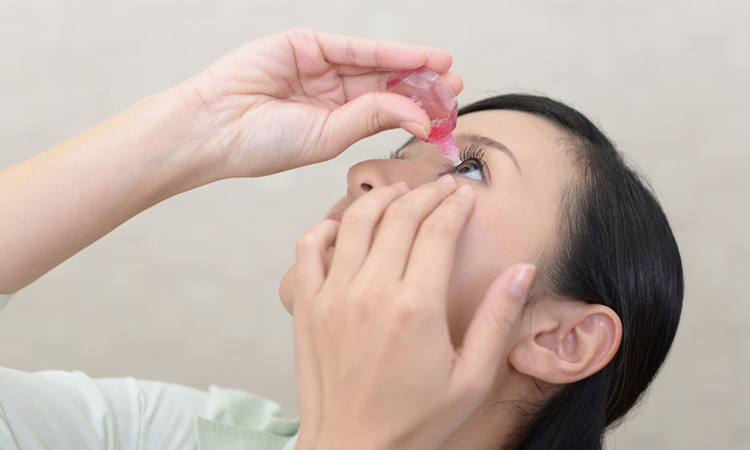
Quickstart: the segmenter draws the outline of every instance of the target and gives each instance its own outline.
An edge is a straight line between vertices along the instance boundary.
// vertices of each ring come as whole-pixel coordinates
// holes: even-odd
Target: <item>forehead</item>
[[[512,152],[520,169],[520,173],[511,173],[512,178],[504,184],[503,189],[512,188],[518,198],[526,201],[548,203],[556,208],[561,199],[563,186],[571,179],[574,172],[572,163],[573,159],[569,153],[571,137],[560,127],[546,118],[524,112],[509,110],[491,110],[471,113],[460,116],[454,135],[469,133],[485,136],[500,142]],[[507,166],[495,154],[488,164],[508,175]]]
[[[535,173],[550,171],[565,173],[571,168],[570,158],[567,152],[569,136],[559,127],[547,119],[528,113],[510,110],[490,110],[466,114],[459,117],[455,133],[473,133],[489,137],[503,144],[513,152],[521,167],[522,173],[528,172]]]

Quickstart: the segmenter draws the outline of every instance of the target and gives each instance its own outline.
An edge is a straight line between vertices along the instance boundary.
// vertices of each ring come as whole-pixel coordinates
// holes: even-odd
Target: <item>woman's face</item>
[[[551,245],[556,228],[562,188],[572,173],[572,166],[565,152],[564,133],[547,120],[527,113],[506,110],[476,112],[460,116],[453,134],[460,149],[461,164],[455,168],[454,177],[458,183],[471,185],[475,194],[474,208],[459,238],[450,285],[448,303],[448,319],[454,344],[459,345],[476,308],[490,284],[503,270],[518,262],[537,263],[546,246]],[[389,159],[367,160],[351,167],[347,177],[348,188],[345,196],[332,207],[327,216],[346,209],[349,205],[372,188],[404,181],[411,189],[436,180],[446,173],[450,173],[453,166],[440,152],[436,146],[415,139]],[[294,265],[283,277],[280,289],[281,302],[291,313],[293,305]],[[330,261],[336,249],[331,249],[328,256]]]

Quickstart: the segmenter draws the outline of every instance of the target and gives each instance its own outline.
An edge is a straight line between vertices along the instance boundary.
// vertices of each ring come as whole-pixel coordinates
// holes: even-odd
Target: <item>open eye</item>
[[[480,181],[484,181],[483,168],[483,164],[475,158],[470,158],[462,162],[454,168],[454,173],[470,178]]]
[[[477,143],[472,143],[471,145],[464,149],[460,153],[461,162],[455,166],[449,166],[449,172],[455,174],[467,177],[481,182],[485,182],[485,171],[484,153],[481,147]]]

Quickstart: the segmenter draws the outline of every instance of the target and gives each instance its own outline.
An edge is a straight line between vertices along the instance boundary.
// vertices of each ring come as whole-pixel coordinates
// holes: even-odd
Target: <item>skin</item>
[[[132,217],[169,197],[225,178],[262,176],[331,159],[360,139],[386,129],[400,127],[421,136],[430,122],[424,111],[406,97],[384,92],[386,79],[395,71],[426,66],[443,75],[457,94],[462,89],[462,79],[448,71],[452,61],[450,54],[439,49],[303,30],[290,30],[247,43],[212,64],[208,69],[170,89],[142,100],[119,114],[73,138],[0,172],[0,294],[18,291]]]
[[[460,116],[454,134],[462,151],[472,141],[459,136],[469,134],[486,136],[502,143],[512,151],[520,170],[508,155],[493,148],[483,148],[486,174],[484,182],[460,175],[453,175],[459,185],[470,184],[476,197],[474,208],[458,240],[455,261],[450,280],[448,300],[448,315],[453,343],[458,347],[477,306],[493,280],[513,264],[522,262],[535,263],[553,236],[557,225],[557,211],[561,198],[561,188],[573,170],[558,142],[566,137],[561,131],[544,119],[523,112],[498,110],[479,112]],[[347,177],[347,193],[325,215],[342,211],[368,191],[367,185],[374,187],[387,186],[402,180],[412,189],[436,180],[446,172],[445,165],[450,163],[435,146],[414,139],[398,153],[402,159],[380,159],[363,161],[350,168]],[[293,291],[294,265],[283,276],[280,287],[281,302],[289,312],[293,311]],[[329,261],[335,252],[332,247],[329,256]]]
[[[554,236],[562,188],[573,171],[560,143],[566,135],[544,119],[517,111],[484,111],[461,116],[454,134],[461,149],[471,144],[468,135],[490,137],[511,150],[515,158],[495,148],[484,147],[484,180],[477,180],[475,166],[462,166],[466,175],[451,175],[456,184],[437,198],[443,202],[428,199],[431,191],[446,189],[434,182],[445,174],[448,161],[435,146],[415,140],[399,152],[397,159],[364,161],[349,169],[346,194],[326,215],[332,217],[317,226],[327,245],[324,263],[330,279],[335,278],[337,254],[333,238],[339,231],[335,220],[342,220],[341,228],[348,226],[348,210],[365,202],[366,195],[381,196],[394,183],[404,181],[411,191],[402,197],[394,194],[391,205],[397,205],[411,195],[425,204],[433,202],[431,215],[414,219],[425,223],[456,201],[455,188],[468,184],[472,191],[463,210],[457,206],[451,214],[465,218],[453,239],[455,247],[454,265],[448,264],[444,309],[438,309],[447,321],[445,347],[461,350],[468,354],[469,338],[464,338],[482,317],[473,321],[476,311],[517,262],[535,263]],[[475,397],[475,402],[440,404],[433,408],[457,410],[453,417],[429,413],[431,394],[426,391],[412,415],[409,409],[422,385],[411,385],[403,389],[411,395],[404,404],[394,404],[379,416],[374,406],[384,398],[399,398],[398,392],[377,390],[370,398],[362,394],[375,378],[385,386],[390,375],[378,369],[387,363],[360,371],[364,382],[352,387],[340,381],[354,378],[358,368],[349,368],[326,390],[325,371],[340,364],[340,357],[326,360],[326,353],[341,342],[360,342],[350,348],[340,348],[339,353],[356,360],[375,341],[382,340],[391,321],[363,320],[348,336],[344,330],[337,337],[316,335],[314,328],[297,327],[298,300],[301,296],[306,305],[301,322],[334,323],[351,320],[351,314],[342,313],[353,301],[351,295],[342,297],[337,293],[359,291],[356,279],[349,285],[323,284],[312,301],[305,294],[307,287],[295,286],[310,273],[307,265],[302,276],[297,272],[300,258],[298,241],[298,263],[288,270],[281,282],[280,297],[285,307],[295,314],[295,328],[297,352],[322,355],[317,366],[298,359],[298,371],[324,372],[318,389],[308,380],[309,372],[298,378],[303,429],[300,439],[301,448],[344,448],[352,442],[371,442],[358,431],[350,434],[347,443],[347,431],[362,423],[374,424],[380,435],[371,438],[375,448],[485,448],[503,441],[512,428],[501,424],[514,424],[515,409],[498,407],[498,402],[527,400],[540,401],[544,398],[530,376],[520,372],[502,359],[510,356],[519,343],[528,340],[533,327],[515,327],[518,316],[508,319],[506,330],[493,330],[493,339],[505,343],[486,352],[484,360],[502,354],[494,366],[483,368],[498,375],[488,381],[486,391],[469,393],[460,390],[456,397]],[[411,434],[399,429],[393,429],[393,439],[378,441],[388,427],[388,411],[398,410],[404,422],[417,423],[422,419],[425,435]],[[306,400],[309,390],[316,393],[308,403],[324,402],[342,392],[342,403],[329,402],[328,412],[310,412]],[[378,234],[389,232],[389,209],[385,208],[382,221],[371,229],[375,237],[370,254],[383,253],[376,249]],[[432,374],[441,361],[426,361],[422,384],[430,384]],[[400,296],[404,289],[382,295],[376,308],[389,310],[390,298]],[[347,250],[347,261],[356,242],[339,234],[335,242]],[[369,416],[356,417],[358,398]],[[337,311],[332,315],[316,316],[315,309]],[[306,434],[305,421],[321,423]],[[448,380],[443,388],[435,387],[435,391],[449,391],[454,380]],[[412,335],[416,341],[432,330],[420,330]],[[372,305],[365,305],[366,316],[376,315]],[[466,384],[485,376],[475,371]],[[368,326],[374,330],[368,341],[359,337],[367,334]],[[378,359],[378,352],[374,352],[364,360]],[[377,280],[387,285],[386,276],[375,276]],[[306,342],[315,340],[323,343],[317,347]],[[403,335],[409,336],[409,326],[403,326]],[[451,238],[432,243],[435,248]],[[419,234],[414,239],[413,249],[418,247]],[[434,279],[440,280],[440,270],[436,268]],[[338,407],[343,411],[338,415],[330,413]],[[424,345],[433,345],[439,334]],[[365,291],[372,292],[375,285],[370,284]],[[367,271],[367,261],[358,275]],[[390,351],[409,352],[401,348]],[[366,209],[378,208],[369,204]]]
[[[297,242],[297,262],[281,284],[282,299],[294,316],[299,402],[302,424],[298,448],[338,448],[425,449],[497,444],[509,430],[493,425],[513,423],[509,410],[492,407],[498,401],[533,398],[532,378],[555,384],[579,380],[607,364],[619,342],[605,311],[546,303],[537,309],[550,311],[517,328],[523,300],[534,273],[533,267],[515,263],[535,262],[552,237],[562,184],[569,170],[559,144],[562,134],[546,121],[523,113],[495,111],[461,116],[456,133],[474,133],[498,140],[513,151],[521,172],[505,153],[486,148],[485,182],[455,174],[436,183],[448,162],[434,147],[417,141],[406,148],[400,160],[365,161],[350,169],[348,194],[331,211],[345,211],[340,222],[325,219]],[[255,41],[235,50],[202,73],[165,92],[149,97],[96,127],[0,173],[0,289],[4,293],[17,291],[138,213],[174,195],[226,178],[261,176],[331,159],[361,138],[398,126],[421,137],[430,122],[424,111],[406,97],[384,92],[385,81],[394,71],[426,66],[443,75],[457,94],[462,81],[448,71],[452,58],[441,50],[295,29]]]

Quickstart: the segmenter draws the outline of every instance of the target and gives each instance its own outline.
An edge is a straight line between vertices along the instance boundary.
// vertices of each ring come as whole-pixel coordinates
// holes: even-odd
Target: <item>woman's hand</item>
[[[472,413],[486,396],[495,380],[507,372],[508,337],[512,334],[534,271],[530,266],[512,266],[491,285],[469,328],[459,349],[452,347],[446,315],[446,300],[456,241],[473,207],[474,195],[467,185],[457,190],[455,182],[450,176],[408,192],[405,183],[374,189],[348,207],[340,224],[330,219],[316,225],[298,240],[294,304],[294,326],[298,395],[302,427],[298,443],[299,449],[434,449]],[[331,262],[329,249],[335,245]]]
[[[114,117],[77,136],[0,173],[0,249],[0,294],[17,291],[137,214],[171,196],[223,178],[269,174],[333,158],[353,142],[378,131],[399,126],[419,135],[429,128],[429,118],[414,102],[400,95],[383,92],[386,78],[394,71],[426,65],[441,74],[451,66],[450,54],[436,49],[300,30],[282,33],[252,42],[225,56],[202,73],[169,90],[140,101]],[[461,90],[461,79],[450,73],[445,74],[456,92]]]
[[[462,80],[453,73],[446,73],[452,62],[450,54],[438,49],[344,36],[307,30],[292,30],[250,42],[222,58],[202,73],[186,81],[180,88],[196,123],[207,127],[201,134],[206,140],[198,155],[208,161],[204,166],[216,166],[220,177],[265,175],[331,159],[358,140],[386,129],[400,127],[425,138],[430,129],[429,118],[419,106],[405,97],[385,92],[385,81],[393,72],[425,65],[446,77],[457,94],[462,88]]]

